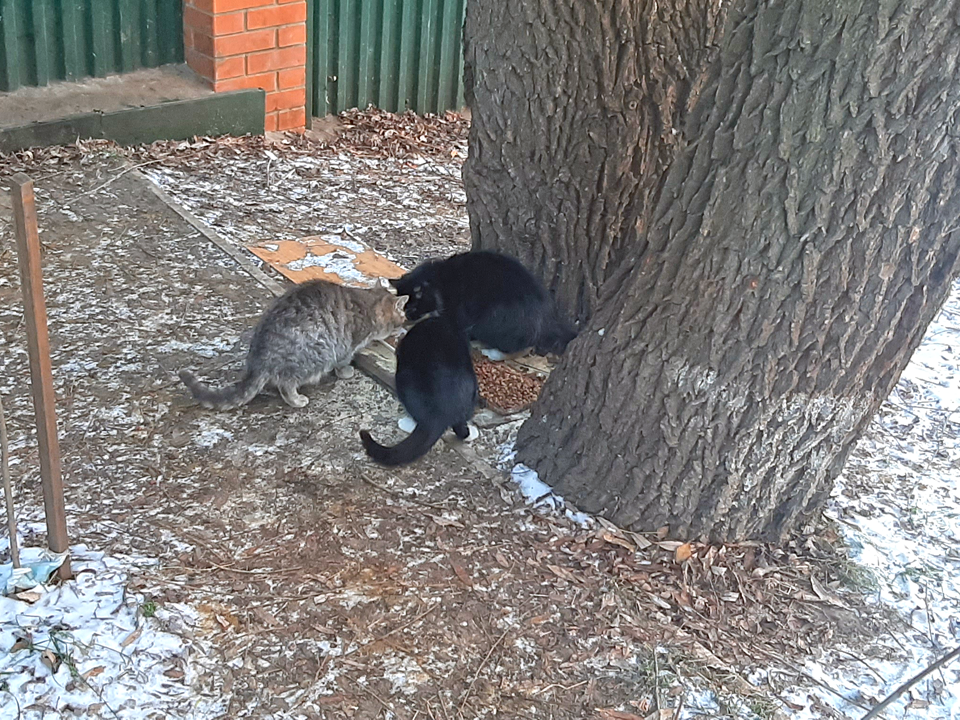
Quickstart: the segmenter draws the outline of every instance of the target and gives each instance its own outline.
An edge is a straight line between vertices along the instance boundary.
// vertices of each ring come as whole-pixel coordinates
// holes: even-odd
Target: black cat
[[[561,318],[553,300],[539,281],[515,258],[485,250],[454,255],[444,260],[428,260],[400,278],[390,281],[400,295],[410,296],[404,310],[409,321],[414,321],[441,308],[473,339],[508,355],[532,347],[539,354],[562,353],[577,331]]]
[[[425,455],[451,426],[459,439],[466,439],[469,433],[468,422],[472,416],[478,399],[478,385],[471,357],[469,342],[464,332],[445,316],[424,318],[411,328],[398,344],[396,380],[397,395],[407,412],[417,424],[412,433],[395,447],[384,447],[374,441],[368,431],[360,431],[362,443],[368,455],[378,463],[389,466],[407,464]]]

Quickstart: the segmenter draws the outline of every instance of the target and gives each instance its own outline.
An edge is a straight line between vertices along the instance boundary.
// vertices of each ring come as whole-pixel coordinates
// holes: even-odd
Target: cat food
[[[500,414],[507,414],[525,409],[531,405],[538,397],[544,382],[542,377],[516,369],[502,362],[492,362],[482,356],[474,355],[474,364],[479,386],[480,395],[493,410]]]

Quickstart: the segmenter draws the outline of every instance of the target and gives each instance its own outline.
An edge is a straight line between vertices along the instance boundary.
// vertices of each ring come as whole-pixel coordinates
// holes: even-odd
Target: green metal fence
[[[54,80],[69,80],[129,71],[183,60],[182,0],[0,0],[0,90],[7,91],[23,86],[45,85]]]
[[[462,30],[466,0],[315,0],[311,5],[309,41],[313,115],[321,116],[371,104],[388,111],[440,112],[463,107],[463,76]]]

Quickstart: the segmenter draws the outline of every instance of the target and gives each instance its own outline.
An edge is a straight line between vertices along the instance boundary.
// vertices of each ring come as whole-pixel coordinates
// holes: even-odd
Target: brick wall
[[[192,69],[210,82],[215,91],[260,88],[266,91],[266,130],[303,130],[305,126],[306,85],[306,0],[184,0],[184,19],[185,59]]]

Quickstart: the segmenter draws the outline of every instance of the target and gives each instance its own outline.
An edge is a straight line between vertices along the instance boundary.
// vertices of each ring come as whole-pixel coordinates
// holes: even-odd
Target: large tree
[[[717,540],[780,539],[821,508],[854,443],[895,383],[947,294],[960,266],[960,202],[958,144],[960,128],[960,2],[948,0],[733,0],[717,52],[681,117],[680,141],[665,169],[643,169],[636,184],[658,186],[653,209],[622,208],[620,191],[610,181],[577,190],[582,211],[645,219],[620,233],[621,261],[602,279],[593,313],[553,374],[518,437],[518,457],[569,500],[632,528],[646,530],[667,525],[675,537]],[[561,180],[578,173],[578,153],[568,153],[569,169],[542,153],[542,129],[525,122],[535,101],[518,102],[519,90],[498,91],[480,78],[499,75],[507,87],[534,87],[537,82],[510,76],[539,70],[518,64],[517,56],[536,56],[550,74],[579,53],[579,22],[551,22],[552,17],[584,18],[603,5],[609,31],[602,51],[620,67],[645,65],[631,27],[619,26],[643,0],[515,0],[530,32],[513,34],[520,47],[504,47],[499,0],[470,0],[466,49],[472,87],[471,165],[465,171],[475,245],[489,247],[487,218],[536,217],[533,227],[547,226],[551,204],[542,202],[537,188],[494,187],[503,174],[549,183],[548,171]],[[543,239],[501,222],[496,247],[535,261],[534,268],[556,286],[556,264],[592,263],[596,244],[609,238],[584,232],[551,249]],[[582,93],[581,67],[573,66],[543,108],[568,146],[590,146],[616,122],[570,132],[559,128],[584,105],[606,107],[604,96]],[[658,12],[701,28],[704,16],[679,0],[660,0]],[[498,141],[515,147],[510,164],[488,154]],[[554,219],[557,225],[606,223],[565,214]],[[697,33],[675,32],[672,37],[697,42]]]
[[[475,248],[511,252],[537,271],[573,320],[585,321],[595,309],[600,288],[628,253],[638,225],[644,227],[667,168],[679,147],[686,112],[697,102],[706,66],[715,53],[725,4],[722,0],[509,0],[469,0],[465,28],[465,82],[468,105],[473,109],[469,155],[463,174]]]

